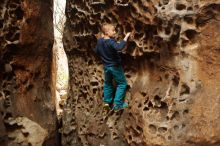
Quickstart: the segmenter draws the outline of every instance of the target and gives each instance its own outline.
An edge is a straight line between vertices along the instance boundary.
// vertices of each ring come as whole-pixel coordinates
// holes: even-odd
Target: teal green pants
[[[127,86],[127,82],[125,77],[124,72],[121,66],[117,66],[119,67],[104,67],[104,101],[106,103],[111,103],[114,97],[114,99],[113,104],[119,106],[123,105]],[[116,90],[114,95],[114,93],[113,80],[115,80],[117,85]],[[112,96],[116,95],[115,96],[115,97]]]

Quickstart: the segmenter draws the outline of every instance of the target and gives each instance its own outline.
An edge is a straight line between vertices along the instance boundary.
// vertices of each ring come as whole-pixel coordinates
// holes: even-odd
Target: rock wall
[[[36,146],[45,145],[56,145],[58,141],[56,128],[57,129],[54,99],[51,90],[51,68],[52,56],[53,34],[53,5],[52,0],[47,1],[41,0],[37,0],[33,1],[29,0],[4,0],[0,2],[0,132],[0,145],[12,145],[10,146],[19,145],[32,145]]]
[[[70,80],[70,84],[69,97],[64,112],[62,134],[62,145],[124,146],[220,146],[220,140],[220,98],[219,94],[220,90],[220,46],[220,0],[147,0],[87,0],[68,0],[66,12],[67,19],[64,36],[64,46],[69,60]],[[126,32],[131,31],[132,35],[125,50],[122,54],[126,76],[130,87],[127,92],[126,99],[129,103],[129,108],[120,113],[114,113],[106,118],[102,111],[103,73],[102,65],[100,60],[92,50],[96,44],[96,37],[100,31],[100,28],[103,22],[109,22],[115,24],[117,31],[117,39],[119,40],[123,38]]]

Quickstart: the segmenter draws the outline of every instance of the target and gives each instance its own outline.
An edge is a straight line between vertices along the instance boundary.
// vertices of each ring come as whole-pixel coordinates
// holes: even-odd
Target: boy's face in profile
[[[107,33],[109,37],[114,37],[116,33],[115,28],[114,26],[111,26],[108,28],[108,32]]]

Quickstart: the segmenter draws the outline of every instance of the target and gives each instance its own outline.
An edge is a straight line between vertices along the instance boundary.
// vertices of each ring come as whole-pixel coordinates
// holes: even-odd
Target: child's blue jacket
[[[112,38],[108,39],[100,38],[99,40],[98,38],[97,44],[94,50],[101,58],[102,61],[104,66],[107,67],[116,66],[121,65],[121,58],[119,52],[125,47],[126,43],[126,41],[122,40],[122,41],[118,43],[113,39]]]

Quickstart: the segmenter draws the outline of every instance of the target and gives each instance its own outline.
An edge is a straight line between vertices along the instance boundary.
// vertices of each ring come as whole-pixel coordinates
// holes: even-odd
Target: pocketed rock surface
[[[64,47],[68,57],[70,74],[69,89],[67,104],[64,109],[62,133],[62,145],[89,146],[97,146],[101,145],[110,146],[219,146],[220,144],[220,72],[220,30],[220,0],[212,0],[145,0],[90,0],[86,1],[78,0],[67,0],[67,6],[66,10],[67,20],[64,35]],[[123,66],[129,86],[126,95],[126,100],[130,106],[121,113],[115,113],[105,118],[102,108],[103,86],[103,69],[100,60],[92,50],[95,46],[101,27],[104,22],[112,23],[116,26],[117,34],[116,39],[120,40],[125,36],[126,32],[132,32],[128,45],[122,53]]]

